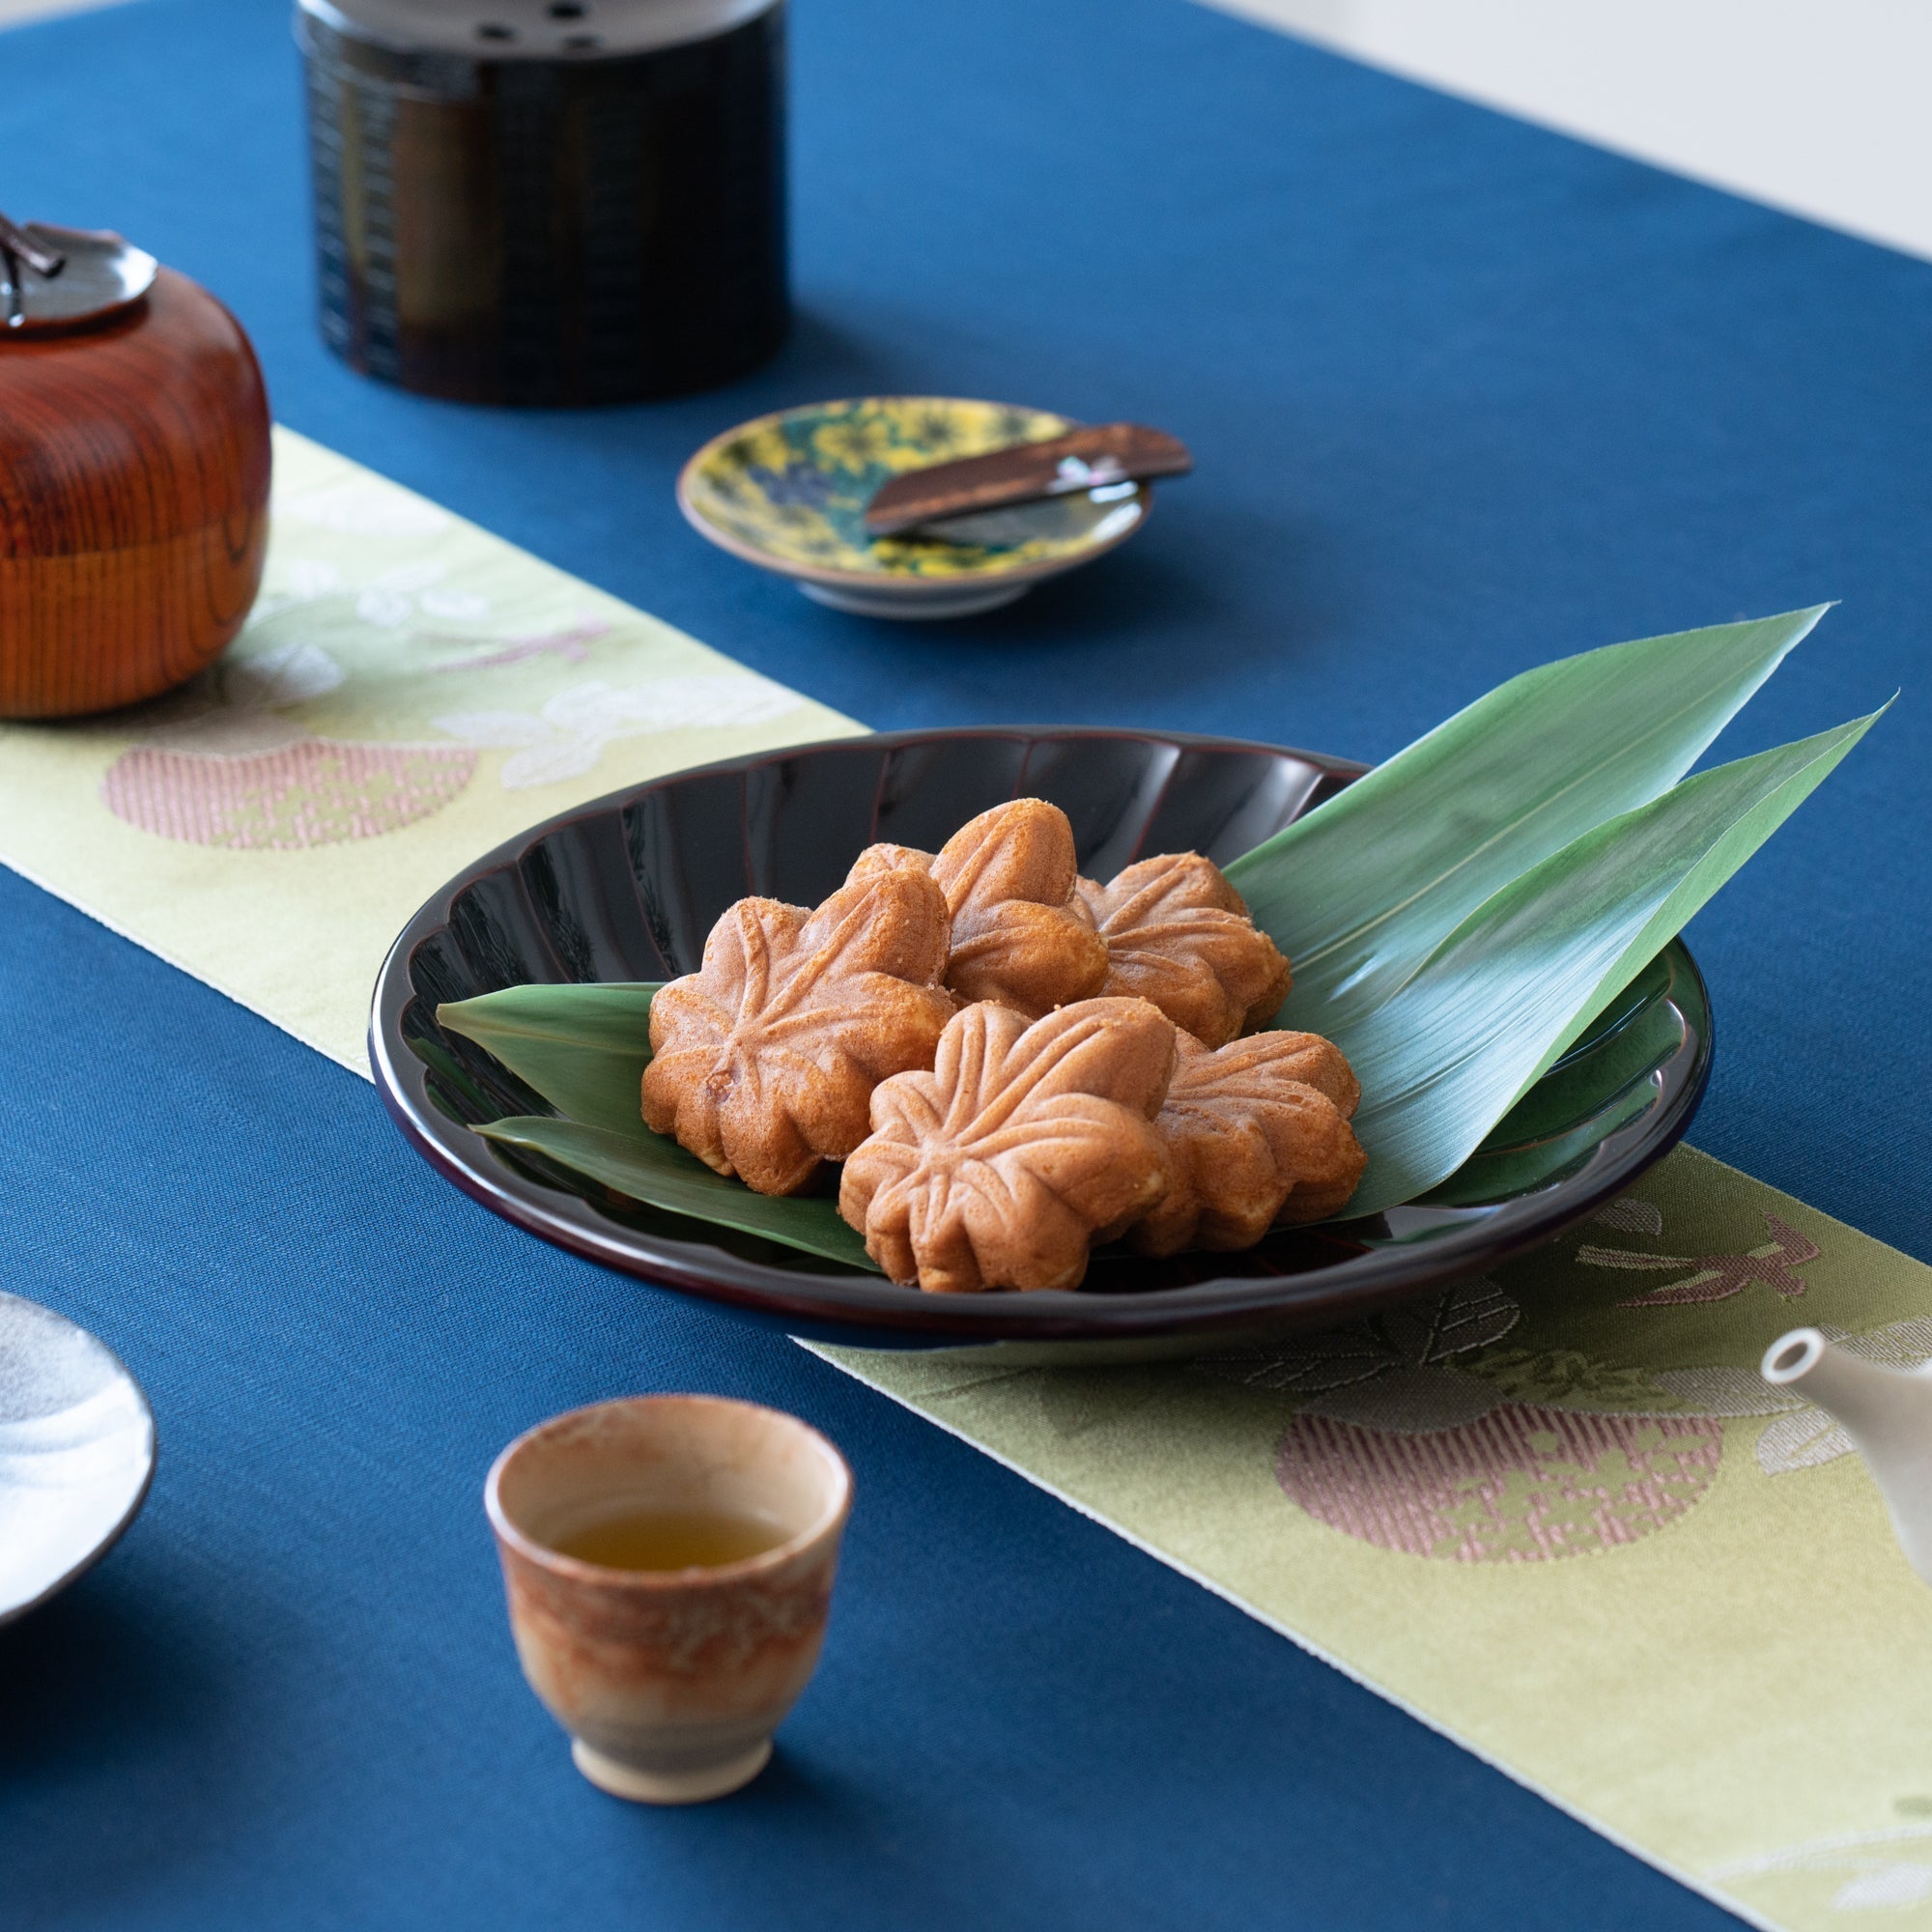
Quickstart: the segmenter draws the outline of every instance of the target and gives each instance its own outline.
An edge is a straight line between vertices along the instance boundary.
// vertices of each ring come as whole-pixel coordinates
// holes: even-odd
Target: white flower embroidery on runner
[[[298,639],[247,656],[230,655],[217,663],[205,685],[191,688],[158,716],[146,731],[139,750],[233,757],[287,748],[308,735],[300,724],[283,714],[339,689],[345,681],[344,669],[326,649]]]
[[[342,572],[334,562],[316,558],[296,558],[283,573],[283,587],[275,592],[264,591],[252,609],[248,628],[255,628],[286,610],[328,595],[342,587]]]
[[[1705,1413],[1723,1418],[1768,1415],[1775,1418],[1759,1437],[1756,1460],[1767,1474],[1777,1475],[1824,1464],[1855,1451],[1847,1431],[1819,1407],[1763,1380],[1754,1370],[1714,1365],[1654,1372],[1654,1381]],[[1829,1324],[1819,1324],[1819,1332],[1850,1353],[1897,1369],[1916,1369],[1932,1357],[1932,1317],[1916,1317],[1857,1335]]]
[[[419,608],[436,615],[431,599],[445,603],[452,597],[469,601],[474,594],[435,589],[448,574],[443,563],[424,560],[397,567],[371,581],[356,596],[355,607],[357,619],[375,629],[399,630],[412,621]],[[475,598],[487,615],[488,599]]]
[[[607,744],[661,731],[766,722],[798,707],[804,700],[787,689],[753,673],[690,673],[620,690],[595,679],[553,696],[537,713],[482,710],[446,713],[432,720],[436,727],[472,747],[509,750],[499,781],[509,790],[539,787],[586,774],[596,766]]]
[[[460,622],[480,622],[489,616],[492,607],[488,597],[476,592],[452,589],[427,589],[416,598],[419,609],[426,614],[445,621]]]
[[[1903,1909],[1932,1900],[1932,1862],[1899,1857],[1890,1847],[1923,1846],[1932,1836],[1932,1827],[1917,1825],[1827,1838],[1726,1863],[1711,1870],[1705,1875],[1717,1883],[1787,1872],[1849,1873],[1830,1901],[1833,1912]]]
[[[374,537],[427,537],[443,531],[451,523],[450,515],[427,500],[373,475],[350,477],[298,494],[275,496],[273,515],[348,535]]]

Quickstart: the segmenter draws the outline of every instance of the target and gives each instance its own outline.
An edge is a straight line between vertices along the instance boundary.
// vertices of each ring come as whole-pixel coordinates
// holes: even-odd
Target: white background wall
[[[1932,0],[1216,0],[1220,4],[1395,71],[1864,236],[1932,257]]]
[[[59,13],[78,11],[85,7],[98,4],[99,0],[0,0],[0,27],[27,18]]]
[[[1214,0],[1218,4],[1400,72],[1893,245],[1932,257],[1932,0]],[[0,24],[41,13],[70,11],[92,0],[0,0]]]

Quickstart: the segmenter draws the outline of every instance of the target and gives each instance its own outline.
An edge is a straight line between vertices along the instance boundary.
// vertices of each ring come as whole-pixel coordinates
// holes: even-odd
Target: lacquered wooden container
[[[623,403],[691,392],[733,380],[775,355],[789,327],[786,210],[784,0],[296,0],[296,29],[306,66],[323,337],[356,370],[423,393],[497,405],[573,406]]]
[[[117,239],[38,227],[29,233],[71,249],[71,283],[13,271],[27,296],[26,327],[0,327],[0,716],[18,719],[75,715],[124,705],[183,683],[213,660],[237,635],[259,589],[267,539],[270,459],[269,408],[257,361],[242,328],[214,298],[184,276],[147,264],[126,282],[145,292],[89,312],[73,293],[94,264],[85,244],[120,244]],[[63,316],[57,295],[83,312]]]

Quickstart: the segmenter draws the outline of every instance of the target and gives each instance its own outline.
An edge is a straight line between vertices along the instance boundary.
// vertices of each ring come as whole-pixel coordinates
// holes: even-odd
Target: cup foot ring
[[[719,1763],[673,1772],[648,1772],[608,1756],[580,1740],[572,1740],[572,1758],[582,1776],[603,1791],[630,1802],[663,1804],[694,1804],[724,1796],[745,1786],[762,1771],[772,1755],[772,1741],[765,1739],[744,1753]]]

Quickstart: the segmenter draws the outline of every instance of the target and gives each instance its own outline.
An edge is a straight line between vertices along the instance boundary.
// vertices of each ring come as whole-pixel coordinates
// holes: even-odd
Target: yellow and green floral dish
[[[945,538],[913,532],[875,541],[865,531],[864,510],[880,484],[903,471],[1059,435],[1075,425],[1058,414],[997,403],[940,397],[872,397],[810,405],[754,419],[715,438],[689,460],[678,481],[679,505],[700,535],[748,561],[794,581],[806,595],[838,609],[895,619],[971,615],[1011,602],[1039,580],[1082,565],[1123,540],[1144,523],[1151,498],[1148,484],[1119,483],[949,522]]]

